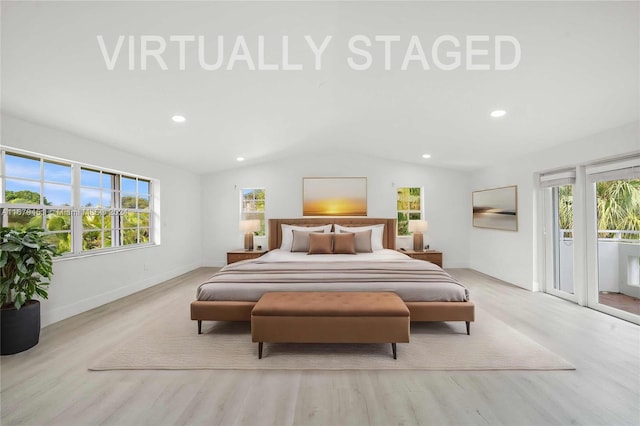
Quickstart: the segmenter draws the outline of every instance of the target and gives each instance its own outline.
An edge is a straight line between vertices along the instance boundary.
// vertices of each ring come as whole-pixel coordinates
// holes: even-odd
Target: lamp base
[[[253,233],[246,233],[244,236],[244,249],[247,251],[252,251],[254,247],[253,244]]]
[[[418,251],[422,251],[424,250],[423,239],[423,234],[421,233],[414,233],[413,236],[413,250]]]

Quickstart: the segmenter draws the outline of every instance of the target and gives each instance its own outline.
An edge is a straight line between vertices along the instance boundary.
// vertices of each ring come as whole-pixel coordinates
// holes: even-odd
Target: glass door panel
[[[573,185],[564,185],[553,188],[553,231],[554,271],[553,288],[558,291],[570,294],[574,294],[573,258],[573,236],[574,232],[573,217]]]
[[[605,306],[607,310],[614,309],[640,316],[640,179],[598,180],[595,185],[595,194],[597,221],[597,263],[598,267],[597,282],[597,304]]]

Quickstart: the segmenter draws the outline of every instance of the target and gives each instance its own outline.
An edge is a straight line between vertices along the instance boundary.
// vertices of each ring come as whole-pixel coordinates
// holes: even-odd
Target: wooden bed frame
[[[332,224],[347,226],[365,226],[384,223],[385,227],[383,234],[383,247],[390,249],[395,249],[396,235],[396,219],[380,218],[356,218],[328,217],[321,218],[269,219],[269,235],[268,246],[270,250],[280,247],[282,240],[281,224],[286,224],[300,226],[314,226]],[[467,334],[470,334],[470,324],[475,318],[474,302],[405,302],[410,311],[410,320],[419,322],[432,321],[465,321]],[[198,332],[201,333],[201,321],[251,321],[251,310],[257,302],[253,301],[197,301],[191,302],[191,319],[198,321]]]

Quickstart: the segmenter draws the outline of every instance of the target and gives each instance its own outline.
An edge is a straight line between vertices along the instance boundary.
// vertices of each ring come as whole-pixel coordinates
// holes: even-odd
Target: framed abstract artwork
[[[518,231],[517,202],[517,186],[509,186],[505,187],[476,191],[472,192],[473,220],[473,226],[475,227],[514,231]]]
[[[303,216],[367,216],[367,177],[305,177],[303,180]]]

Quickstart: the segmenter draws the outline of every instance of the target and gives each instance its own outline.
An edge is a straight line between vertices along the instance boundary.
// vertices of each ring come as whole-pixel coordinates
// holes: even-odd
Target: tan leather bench
[[[264,294],[252,310],[251,317],[252,341],[259,343],[258,356],[262,359],[263,342],[296,343],[391,343],[394,360],[397,356],[396,347],[397,342],[409,342],[410,330],[410,311],[400,297],[390,292],[274,292]]]

